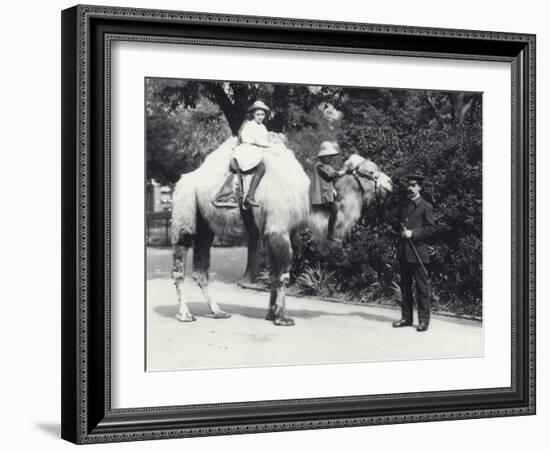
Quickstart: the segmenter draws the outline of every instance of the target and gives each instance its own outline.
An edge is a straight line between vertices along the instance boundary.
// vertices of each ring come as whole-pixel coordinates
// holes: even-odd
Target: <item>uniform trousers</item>
[[[404,261],[400,261],[401,284],[402,296],[402,319],[412,323],[413,321],[413,305],[414,301],[413,290],[413,279],[416,289],[416,298],[418,310],[418,317],[420,323],[428,324],[430,319],[431,289],[426,273],[420,264],[416,263],[411,263]]]

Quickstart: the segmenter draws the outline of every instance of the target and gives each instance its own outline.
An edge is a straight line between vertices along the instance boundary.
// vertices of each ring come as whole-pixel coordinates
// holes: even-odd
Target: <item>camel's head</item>
[[[370,204],[375,201],[383,203],[388,196],[393,190],[392,180],[388,175],[381,171],[377,164],[356,154],[349,157],[344,164],[344,167],[352,170],[354,174],[355,182],[362,192],[364,201]]]
[[[336,236],[346,237],[360,218],[365,205],[381,206],[393,189],[391,178],[380,170],[374,162],[357,155],[351,155],[344,164],[349,173],[337,179],[334,184],[337,195],[336,200],[338,211],[335,227]],[[321,237],[326,235],[328,221],[326,211],[314,211],[309,220],[309,226],[314,231],[315,235]]]

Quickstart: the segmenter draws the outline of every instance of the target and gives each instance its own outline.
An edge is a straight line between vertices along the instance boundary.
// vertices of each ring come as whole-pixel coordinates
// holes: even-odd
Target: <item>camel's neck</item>
[[[357,184],[356,180],[350,175],[342,178],[340,182],[337,184],[338,198],[337,200],[339,212],[336,228],[339,235],[344,235],[348,233],[354,225],[360,218],[363,206],[363,197],[362,192]]]

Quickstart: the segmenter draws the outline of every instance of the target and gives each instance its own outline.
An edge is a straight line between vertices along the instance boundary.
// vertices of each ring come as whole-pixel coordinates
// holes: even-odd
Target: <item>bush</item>
[[[314,268],[321,268],[332,273],[331,282],[333,292],[342,294],[353,300],[373,299],[379,291],[385,290],[392,280],[392,272],[391,267],[386,261],[390,259],[391,247],[384,245],[380,240],[380,230],[369,227],[361,220],[352,230],[350,238],[341,244],[335,242],[315,239],[309,230],[305,230],[298,234],[294,240],[295,250],[295,256],[291,270],[291,280],[298,283],[304,273],[309,273]],[[373,291],[375,285],[377,289]]]
[[[332,295],[334,292],[333,280],[336,272],[321,266],[318,262],[312,266],[306,267],[296,280],[296,284],[302,294],[311,294],[324,297]]]
[[[301,292],[321,296],[342,296],[352,301],[398,305],[401,299],[399,267],[396,257],[396,239],[388,233],[384,224],[370,224],[362,221],[353,228],[350,237],[341,244],[313,239],[311,232],[305,230],[295,237],[295,256],[291,272],[291,278]],[[449,239],[430,246],[431,264],[427,265],[433,292],[433,310],[440,310],[480,317],[482,313],[481,284],[481,240],[472,234],[453,240]],[[449,233],[442,233],[449,237]],[[331,276],[322,276],[327,273]]]

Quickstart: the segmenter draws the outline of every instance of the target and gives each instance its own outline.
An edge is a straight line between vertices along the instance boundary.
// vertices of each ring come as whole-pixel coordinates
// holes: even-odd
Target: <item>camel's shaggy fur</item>
[[[193,172],[182,175],[175,188],[173,198],[172,229],[172,243],[176,243],[182,233],[196,234],[196,216],[198,212],[207,219],[212,231],[219,237],[235,238],[246,237],[243,222],[238,208],[230,209],[213,207],[212,200],[229,173],[229,165],[233,150],[237,144],[237,137],[226,140],[217,150],[209,154],[201,166]],[[263,160],[266,167],[266,172],[256,191],[256,199],[261,206],[253,210],[255,220],[259,230],[264,233],[281,232],[290,232],[306,220],[309,213],[309,179],[292,151],[288,149],[282,143],[265,150]]]

